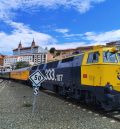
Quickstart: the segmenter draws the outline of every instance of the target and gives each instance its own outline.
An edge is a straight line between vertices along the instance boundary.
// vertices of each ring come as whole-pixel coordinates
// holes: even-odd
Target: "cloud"
[[[62,7],[65,9],[74,9],[81,13],[84,13],[94,6],[94,4],[100,3],[106,1],[104,0],[0,0],[0,19],[13,28],[13,30],[10,35],[5,32],[0,32],[0,51],[4,52],[9,51],[11,51],[11,48],[15,48],[18,41],[23,40],[25,45],[27,46],[28,43],[32,41],[33,37],[34,37],[36,41],[39,45],[46,46],[51,47],[49,46],[54,46],[62,48],[73,47],[73,43],[57,44],[57,40],[51,36],[47,34],[38,32],[33,30],[27,25],[25,25],[22,23],[13,22],[14,16],[15,18],[18,14],[18,12],[16,11],[20,10],[24,11],[28,13],[33,13],[37,11],[40,11],[41,6],[42,7],[46,9],[56,9],[60,7]],[[70,39],[73,37],[79,38],[78,37],[82,34],[69,34],[69,29],[63,28],[61,29],[56,29],[56,32],[62,33],[63,34],[63,38]],[[80,44],[81,43],[77,43],[76,45]]]
[[[0,3],[0,19],[4,20],[9,19],[10,19],[15,16],[15,12],[13,11],[20,9],[22,7],[21,4],[20,0],[8,0],[10,1],[6,0],[1,0]]]
[[[68,30],[70,29],[63,28],[65,29],[61,28],[63,29],[55,29],[56,32],[64,34],[70,31]]]
[[[81,38],[83,35],[82,34],[70,33],[70,30],[66,28],[58,28],[60,29],[55,29],[55,31],[62,34],[62,36],[60,37],[67,39],[74,40],[78,39],[77,40]],[[58,35],[57,37],[59,37]]]
[[[91,32],[87,32],[84,34],[71,34],[70,38],[71,36],[71,39],[74,35],[78,35],[78,38],[81,38],[81,40],[84,39],[84,42],[77,42],[65,43],[65,46],[58,44],[60,45],[56,45],[56,47],[61,48],[74,48],[82,46],[86,46],[97,45],[106,45],[106,43],[114,41],[116,41],[120,40],[120,29],[116,30],[115,30],[104,32],[99,33]]]
[[[7,21],[7,25],[8,24],[14,28],[14,29],[11,34],[8,34],[4,32],[0,32],[0,51],[3,52],[3,53],[12,51],[12,49],[17,47],[17,45],[20,40],[23,41],[23,45],[26,46],[30,46],[33,39],[34,38],[37,44],[41,46],[41,47],[45,47],[50,44],[53,44],[57,42],[58,41],[51,36],[47,34],[41,33],[33,30],[28,26],[27,26],[22,23],[18,23],[10,21]]]
[[[44,48],[47,46],[48,48],[55,47],[57,49],[65,49],[74,48],[82,46],[97,45],[102,44],[106,44],[108,42],[119,40],[120,40],[120,29],[116,30],[109,31],[105,32],[98,33],[92,32],[87,32],[83,34],[78,34],[81,38],[79,42],[75,42],[71,40],[73,42],[63,43],[59,43],[56,39],[51,36],[50,35],[38,32],[37,32],[33,30],[28,26],[27,26],[22,23],[18,23],[10,21],[6,23],[8,24],[14,28],[14,29],[11,34],[8,34],[4,32],[0,32],[0,51],[6,53],[4,52],[8,52],[12,51],[12,49],[17,47],[19,41],[21,40],[24,46],[30,46],[33,39],[34,38],[37,44]],[[73,35],[77,35],[75,34],[71,34],[70,38],[73,38]],[[84,38],[84,41],[80,41],[83,40]]]
[[[109,31],[105,32],[98,33],[92,32],[87,32],[83,34],[78,34],[70,33],[70,30],[66,28],[59,28],[55,30],[57,32],[62,34],[61,38],[70,39],[73,41],[73,38],[80,40],[83,40],[84,38],[84,42],[73,42],[65,43],[61,44],[53,37],[47,34],[39,32],[32,30],[29,26],[22,23],[19,23],[13,22],[13,18],[16,17],[18,9],[29,13],[30,12],[34,13],[34,11],[40,11],[41,6],[42,7],[46,9],[56,9],[60,7],[62,7],[65,9],[71,9],[71,8],[79,12],[80,13],[84,13],[88,11],[97,4],[98,4],[107,0],[0,0],[0,20],[2,20],[7,24],[13,28],[13,30],[10,35],[4,32],[0,32],[0,51],[11,51],[11,48],[15,48],[17,47],[16,45],[20,40],[24,41],[24,45],[26,46],[31,45],[27,43],[31,43],[32,39],[35,38],[35,39],[38,44],[39,45],[44,47],[48,46],[48,48],[55,46],[57,49],[61,49],[74,48],[80,46],[89,45],[104,44],[107,42],[115,41],[116,40],[120,40],[120,29],[116,30]]]
[[[83,34],[69,33],[71,34],[66,33],[62,36],[66,39],[67,39],[80,40],[82,38]]]
[[[33,8],[36,7],[43,7],[47,8],[54,9],[58,8],[62,6],[66,8],[72,8],[80,12],[80,13],[84,13],[90,9],[94,4],[100,3],[106,1],[104,0],[44,0],[46,1],[40,0],[33,0],[35,1],[31,0],[26,0],[28,1],[23,0],[25,4],[23,4],[28,6],[28,8],[32,6]]]
[[[31,12],[38,11],[40,8],[41,7],[48,9],[56,9],[60,7],[64,7],[66,9],[72,8],[76,10],[81,13],[85,13],[86,12],[92,7],[96,4],[106,1],[104,0],[0,0],[0,19],[6,20],[4,19],[10,19],[16,15],[16,13],[15,12],[20,9],[21,10],[29,13]]]
[[[59,49],[62,48],[60,49],[74,48],[82,46],[86,46],[101,45],[106,45],[106,43],[114,41],[116,41],[120,40],[120,29],[116,30],[115,30],[98,33],[92,32],[87,32],[83,34],[67,34],[67,32],[64,36],[66,35],[66,37],[68,36],[70,38],[74,38],[72,37],[76,36],[76,38],[80,39],[80,41],[82,42],[71,42],[63,44],[55,44],[54,46]],[[81,40],[84,40],[83,43]]]
[[[91,42],[100,44],[104,44],[108,42],[119,40],[120,40],[120,29],[116,30],[115,30],[104,32],[99,33],[91,32],[86,32],[84,36],[84,40],[85,39]]]
[[[57,49],[67,49],[74,48],[82,46],[87,46],[85,42],[68,42],[66,43],[62,43],[58,44],[60,43],[55,43],[54,45],[50,44],[52,45],[48,45],[48,48],[55,47]]]

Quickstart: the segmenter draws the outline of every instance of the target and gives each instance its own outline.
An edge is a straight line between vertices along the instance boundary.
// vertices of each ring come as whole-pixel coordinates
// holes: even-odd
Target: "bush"
[[[15,69],[23,68],[28,67],[31,65],[27,62],[23,61],[19,62],[17,62],[16,65]]]

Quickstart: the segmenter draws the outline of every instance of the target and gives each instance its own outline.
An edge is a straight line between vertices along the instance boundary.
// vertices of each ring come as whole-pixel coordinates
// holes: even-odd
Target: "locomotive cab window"
[[[116,53],[107,51],[104,51],[103,54],[103,62],[108,63],[117,63],[118,61],[117,60]]]
[[[87,61],[87,63],[98,63],[99,59],[99,55],[100,55],[98,51],[97,52],[93,52],[89,53]]]

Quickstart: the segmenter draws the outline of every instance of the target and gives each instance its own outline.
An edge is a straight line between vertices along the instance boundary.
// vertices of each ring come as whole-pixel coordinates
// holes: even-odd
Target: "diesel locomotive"
[[[118,55],[118,51],[114,48],[108,47],[97,46],[92,50],[86,51],[80,54],[75,55],[61,60],[58,60],[34,66],[30,68],[25,69],[26,73],[22,74],[23,73],[19,74],[22,70],[13,71],[9,73],[9,78],[26,81],[29,82],[29,76],[35,72],[37,70],[39,70],[41,74],[42,78],[44,78],[44,82],[42,82],[41,87],[42,87],[51,91],[55,92],[60,95],[71,98],[76,99],[79,101],[82,101],[88,104],[91,104],[98,107],[102,108],[106,110],[119,109],[120,107],[120,59]],[[0,75],[3,79],[3,74]]]
[[[31,74],[36,70],[38,69],[45,77],[46,78],[42,85],[43,88],[50,90],[57,93],[58,94],[72,98],[82,101],[83,101],[88,104],[92,104],[96,106],[98,106],[106,110],[118,109],[120,106],[120,66],[119,62],[120,62],[119,58],[117,54],[117,49],[113,48],[98,46],[99,47],[94,47],[94,49],[90,51],[85,52],[65,59],[52,62],[51,62],[37,66],[32,67],[30,74]]]

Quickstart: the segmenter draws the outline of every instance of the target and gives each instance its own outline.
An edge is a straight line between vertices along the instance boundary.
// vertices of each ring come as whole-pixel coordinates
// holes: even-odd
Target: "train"
[[[27,83],[31,84],[29,78],[35,71],[39,71],[41,77],[45,80],[41,83],[41,87],[48,90],[52,91],[59,95],[73,99],[81,102],[85,102],[88,105],[92,105],[101,109],[103,109],[107,111],[114,110],[119,110],[120,108],[120,62],[119,53],[117,49],[113,47],[112,47],[95,46],[92,50],[89,50],[79,54],[75,55],[59,60],[57,60],[46,63],[41,64],[26,68],[16,70],[9,72],[0,73],[0,78],[17,80],[25,82],[27,85]]]

